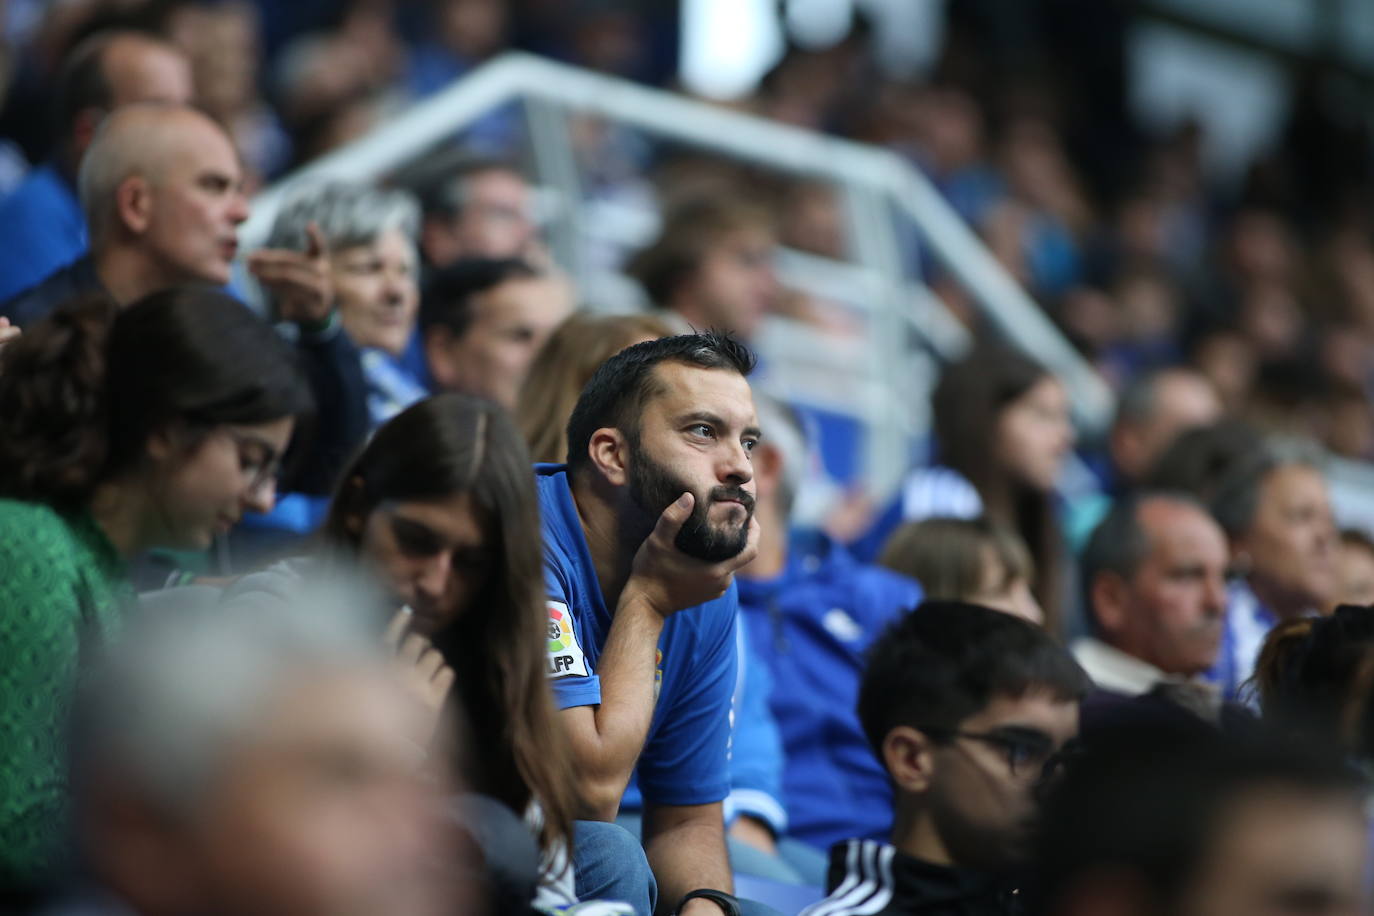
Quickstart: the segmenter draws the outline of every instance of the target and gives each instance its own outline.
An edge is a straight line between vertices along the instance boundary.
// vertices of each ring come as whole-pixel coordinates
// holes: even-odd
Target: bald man
[[[192,74],[186,58],[172,46],[152,36],[138,32],[120,31],[95,35],[78,45],[66,58],[59,76],[56,97],[58,131],[53,160],[33,170],[9,196],[0,201],[0,302],[12,296],[80,257],[87,249],[86,224],[76,195],[76,173],[99,124],[106,114],[125,105],[150,101],[185,104],[192,98]]]
[[[231,263],[237,252],[237,227],[249,216],[237,154],[225,132],[206,116],[186,106],[149,104],[128,105],[107,116],[83,160],[78,182],[82,208],[90,234],[91,253],[0,307],[0,312],[22,328],[78,294],[102,290],[122,304],[178,283],[197,282],[222,285],[229,281]]]

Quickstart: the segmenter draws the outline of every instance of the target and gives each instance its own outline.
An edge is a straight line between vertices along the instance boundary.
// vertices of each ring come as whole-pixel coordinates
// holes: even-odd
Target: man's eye
[[[742,443],[746,451],[752,453],[758,445],[758,440],[754,439],[745,439]]]
[[[689,431],[704,438],[710,438],[713,434],[712,428],[706,424],[695,424],[689,428]]]

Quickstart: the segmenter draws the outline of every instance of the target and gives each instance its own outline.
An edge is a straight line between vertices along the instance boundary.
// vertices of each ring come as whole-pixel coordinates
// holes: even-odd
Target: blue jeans
[[[819,887],[824,886],[828,864],[826,856],[818,850],[800,841],[787,837],[777,839],[777,851],[774,856],[727,835],[727,844],[733,869],[738,874],[763,878],[789,885]]]
[[[622,811],[617,818],[617,824],[622,827],[627,836],[632,835],[637,843],[642,835],[642,814],[638,811]],[[759,902],[742,898],[737,898],[742,916],[783,916],[778,910]],[[744,846],[726,836],[733,864],[735,845]],[[768,858],[762,853],[758,853],[759,858]],[[581,898],[579,882],[579,900]],[[779,863],[782,868],[787,867]]]
[[[597,900],[614,900],[629,903],[641,916],[652,916],[657,902],[657,885],[638,837],[617,824],[579,820],[574,822],[573,857],[576,895],[580,901]]]
[[[727,831],[726,838],[731,867],[737,873],[791,885],[823,887],[829,862],[824,853],[800,841],[786,837],[777,840],[777,855],[770,855],[733,837]],[[637,838],[642,835],[642,814],[637,811],[621,811],[616,822]]]

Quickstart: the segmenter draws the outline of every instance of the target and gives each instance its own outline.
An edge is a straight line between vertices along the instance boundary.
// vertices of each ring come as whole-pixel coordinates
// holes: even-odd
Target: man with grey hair
[[[207,616],[194,612],[150,615],[99,663],[78,699],[72,727],[75,822],[82,860],[107,912],[157,916],[203,912],[230,914],[433,914],[463,912],[476,905],[452,879],[464,856],[437,816],[446,786],[422,767],[430,717],[402,687],[373,627],[354,614],[356,603],[320,595],[283,607],[277,602],[240,605]],[[53,912],[93,912],[89,906]]]
[[[87,248],[87,231],[76,188],[76,174],[100,122],[110,112],[128,104],[151,101],[184,104],[191,100],[193,92],[190,64],[179,50],[151,34],[124,30],[98,33],[80,43],[64,57],[55,92],[55,147],[51,159],[28,174],[20,185],[0,203],[0,301],[6,300],[82,256]]]
[[[124,305],[152,292],[182,283],[227,284],[238,246],[237,227],[249,216],[238,155],[224,129],[194,108],[172,104],[142,103],[122,107],[105,118],[82,162],[78,182],[91,245],[89,254],[0,306],[0,313],[21,327],[38,319],[65,301],[83,293],[102,292]],[[297,270],[266,278],[291,299],[330,301],[332,294],[321,279],[321,252],[312,257],[297,255]]]
[[[1222,529],[1196,500],[1184,494],[1155,492],[1122,499],[1094,531],[1081,557],[1084,597],[1092,635],[1078,639],[1073,646],[1074,655],[1100,691],[1125,699],[1157,692],[1174,701],[1184,697],[1200,701],[1187,707],[1209,717],[1220,711],[1219,696],[1199,679],[1216,662],[1224,630],[1228,546]],[[1171,691],[1182,684],[1196,689]]]
[[[755,515],[760,525],[760,554],[737,575],[741,612],[754,668],[766,671],[774,686],[768,704],[782,740],[781,805],[757,804],[758,793],[735,793],[738,816],[730,830],[733,840],[781,857],[795,867],[806,863],[782,838],[791,837],[819,851],[852,836],[879,836],[890,827],[892,800],[889,778],[870,751],[855,711],[865,649],[893,619],[921,602],[922,591],[914,581],[876,565],[862,564],[818,531],[793,531],[791,526],[810,455],[805,427],[795,411],[775,398],[755,396],[762,437],[751,456],[756,490]],[[736,745],[736,758],[748,752]]]
[[[1258,452],[1241,458],[1224,476],[1212,500],[1211,511],[1228,536],[1232,562],[1240,575],[1233,582],[1228,599],[1228,618],[1220,656],[1210,675],[1228,697],[1237,697],[1252,673],[1257,655],[1269,630],[1279,622],[1328,612],[1337,598],[1339,539],[1319,450],[1306,442],[1272,441]]]

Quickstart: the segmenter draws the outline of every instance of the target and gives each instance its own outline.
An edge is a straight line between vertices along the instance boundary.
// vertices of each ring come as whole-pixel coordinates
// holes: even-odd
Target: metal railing
[[[263,191],[253,202],[253,215],[241,232],[246,248],[262,244],[284,194],[297,184],[324,179],[372,180],[390,173],[441,144],[484,115],[516,101],[524,104],[537,181],[555,203],[547,228],[554,255],[579,283],[589,287],[605,280],[583,257],[578,235],[606,228],[605,219],[589,220],[569,128],[570,116],[595,116],[671,142],[691,146],[788,175],[831,182],[842,192],[852,259],[843,263],[787,251],[779,263],[784,280],[805,289],[848,291],[847,301],[863,311],[867,326],[861,354],[846,367],[855,377],[851,388],[837,391],[833,376],[808,371],[805,356],[824,361],[827,347],[804,332],[765,336],[763,353],[781,368],[788,396],[842,411],[860,420],[865,427],[864,478],[870,491],[882,497],[894,491],[909,464],[911,440],[924,414],[910,409],[923,392],[911,388],[914,379],[930,379],[930,359],[954,359],[967,344],[967,334],[926,287],[905,278],[895,213],[919,228],[924,246],[971,294],[997,329],[1050,367],[1068,386],[1079,426],[1098,432],[1110,421],[1113,394],[922,174],[895,153],[799,129],[525,54],[513,53],[500,57],[396,117],[371,134],[320,159]]]

